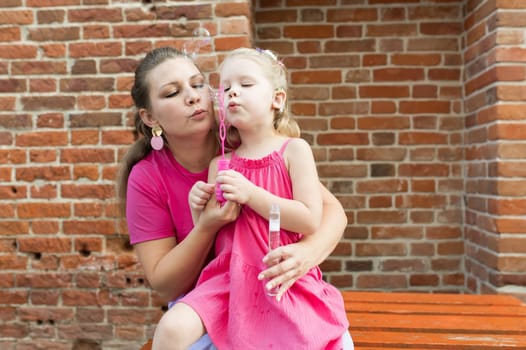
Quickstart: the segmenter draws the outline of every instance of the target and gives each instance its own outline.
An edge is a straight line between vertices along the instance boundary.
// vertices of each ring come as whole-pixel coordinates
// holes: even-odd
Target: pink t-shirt
[[[166,147],[159,151],[152,151],[132,168],[128,181],[127,192],[126,215],[130,239],[130,243],[134,244],[146,241],[176,236],[177,242],[181,242],[193,228],[193,224],[188,202],[188,194],[192,186],[199,180],[207,182],[208,168],[199,173],[191,173],[177,162],[169,149]]]

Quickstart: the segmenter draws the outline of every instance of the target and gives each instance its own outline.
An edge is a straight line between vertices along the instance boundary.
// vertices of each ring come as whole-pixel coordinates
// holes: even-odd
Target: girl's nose
[[[232,88],[230,88],[229,93],[229,97],[237,97],[238,95],[238,93],[236,89]]]

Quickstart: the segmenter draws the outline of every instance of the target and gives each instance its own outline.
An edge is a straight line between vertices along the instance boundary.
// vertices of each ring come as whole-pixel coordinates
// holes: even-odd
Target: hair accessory
[[[271,51],[267,49],[264,49],[256,48],[257,51],[263,54],[265,54],[271,58],[275,61],[278,61],[278,59],[276,55]]]
[[[285,67],[284,63],[280,60],[278,59],[277,55],[273,52],[271,50],[258,48],[256,46],[255,50],[259,52],[268,56],[280,66],[280,67],[285,68]]]
[[[155,150],[160,150],[162,149],[164,145],[164,141],[162,137],[161,138],[162,132],[162,128],[158,125],[156,125],[152,127],[152,137],[150,141],[151,147]]]

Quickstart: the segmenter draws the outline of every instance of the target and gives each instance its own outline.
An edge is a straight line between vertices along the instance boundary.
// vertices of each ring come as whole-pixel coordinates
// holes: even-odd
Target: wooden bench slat
[[[349,313],[348,317],[351,324],[350,330],[361,329],[375,329],[379,331],[398,330],[402,330],[414,332],[437,332],[464,333],[468,334],[475,333],[498,334],[522,334],[526,335],[526,317],[522,318],[497,316],[488,317],[471,315],[468,317],[462,317],[458,315],[405,315],[383,314],[355,313]]]
[[[342,294],[345,301],[356,302],[370,302],[379,304],[386,303],[399,303],[422,304],[451,304],[474,305],[494,305],[525,306],[520,300],[512,296],[506,295],[482,295],[460,294],[441,294],[419,293],[385,292],[365,292],[343,291]]]
[[[399,314],[406,314],[457,315],[474,315],[497,316],[526,317],[526,308],[518,306],[507,306],[493,305],[489,306],[479,305],[472,305],[450,304],[446,305],[397,303],[382,303],[358,302],[346,301],[345,304],[346,311],[349,313],[376,313]]]
[[[396,347],[383,347],[385,346],[379,347],[373,347],[365,346],[361,346],[360,345],[359,350],[405,350],[409,347],[406,346]],[[357,348],[354,349],[357,350]],[[415,350],[415,348],[412,349]]]
[[[383,348],[388,347],[413,348],[418,347],[424,349],[444,349],[453,350],[462,349],[485,350],[522,349],[526,349],[526,336],[522,335],[482,335],[449,334],[439,333],[409,333],[369,331],[354,330],[352,334],[356,350],[362,350],[368,347],[379,347]]]

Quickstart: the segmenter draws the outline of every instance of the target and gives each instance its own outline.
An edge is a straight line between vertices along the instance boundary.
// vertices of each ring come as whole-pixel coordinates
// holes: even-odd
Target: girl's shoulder
[[[296,138],[290,138],[285,141],[282,147],[283,152],[281,152],[285,155],[288,155],[293,156],[297,154],[301,154],[307,151],[311,152],[311,147],[306,140],[298,137]]]

